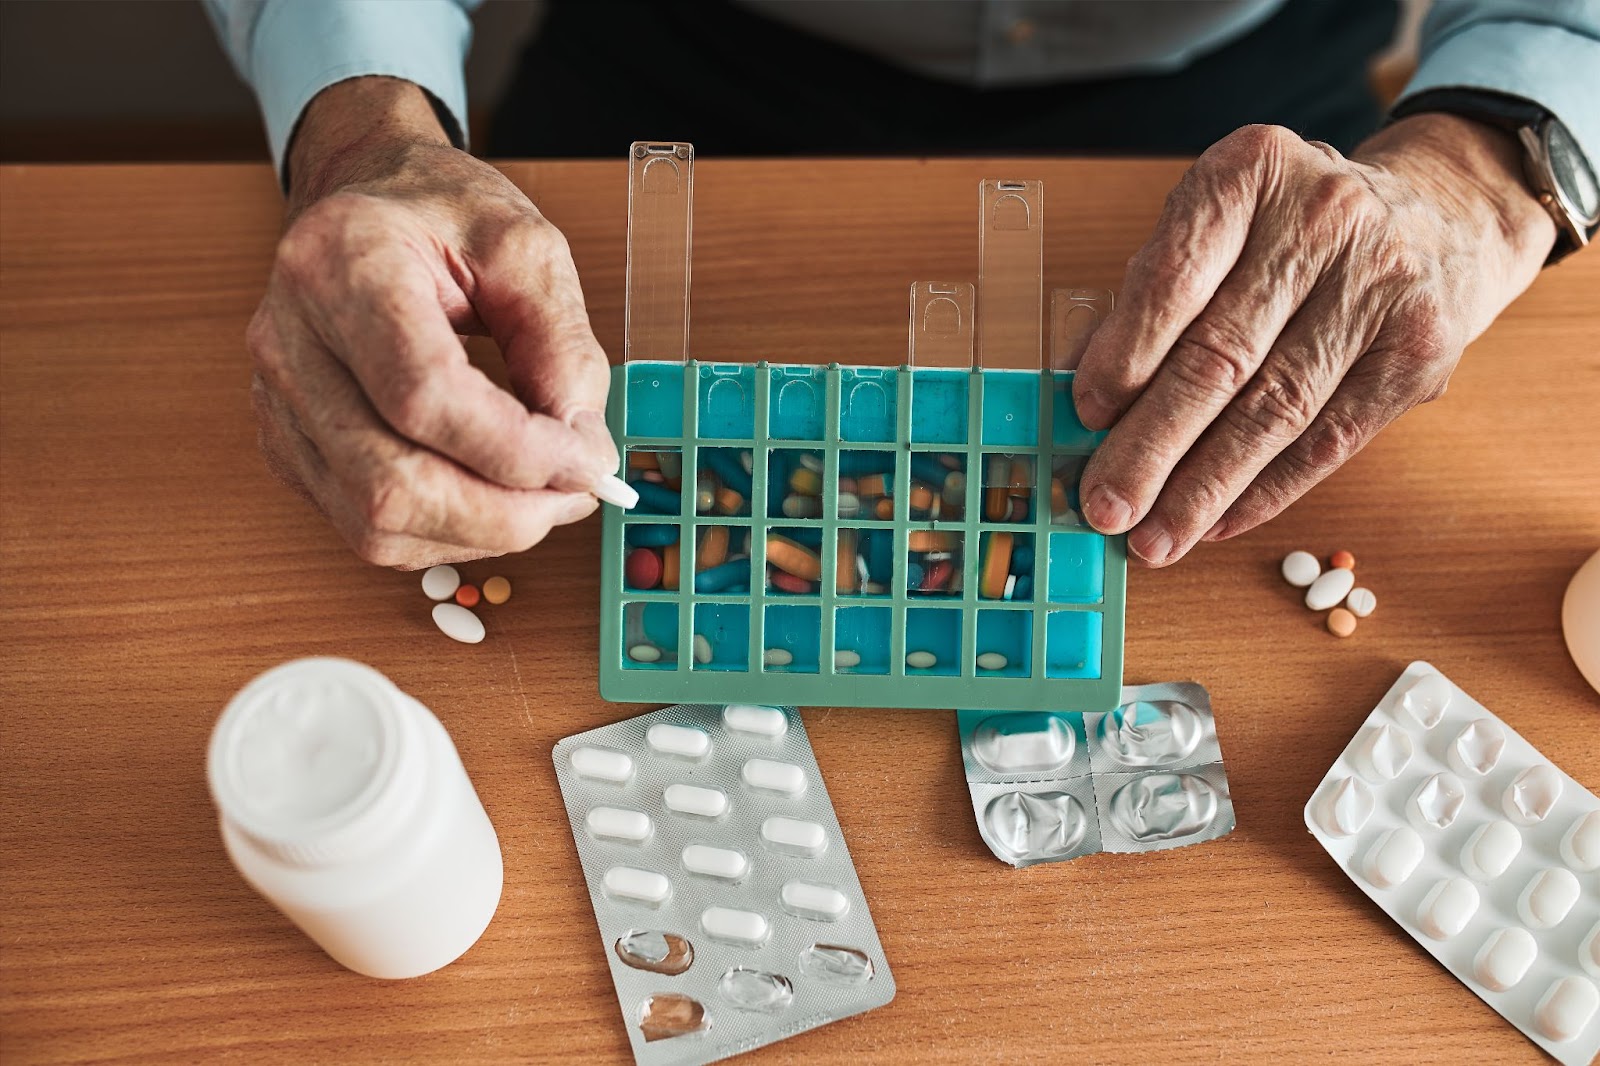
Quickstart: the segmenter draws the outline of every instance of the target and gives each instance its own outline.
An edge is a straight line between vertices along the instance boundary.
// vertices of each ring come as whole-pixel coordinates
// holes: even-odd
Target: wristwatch
[[[1403,101],[1390,112],[1391,120],[1422,113],[1444,112],[1483,122],[1511,132],[1523,148],[1523,173],[1532,193],[1551,216],[1557,227],[1557,241],[1545,265],[1553,264],[1588,244],[1600,227],[1600,185],[1595,169],[1565,125],[1549,111],[1527,99],[1487,90],[1457,88],[1427,90]]]

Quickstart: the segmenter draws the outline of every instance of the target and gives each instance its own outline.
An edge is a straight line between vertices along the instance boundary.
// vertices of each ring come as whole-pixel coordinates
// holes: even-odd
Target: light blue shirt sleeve
[[[319,92],[337,82],[365,75],[385,75],[413,82],[428,92],[454,122],[443,123],[454,143],[466,148],[466,94],[463,63],[473,34],[469,14],[482,0],[204,0],[206,10],[238,73],[255,90],[263,116],[274,163],[281,177],[288,144],[303,111]]]
[[[1496,91],[1533,101],[1551,112],[1569,129],[1591,162],[1600,168],[1600,0],[1435,0],[1421,28],[1418,69],[1400,100],[1430,89],[1466,88]]]

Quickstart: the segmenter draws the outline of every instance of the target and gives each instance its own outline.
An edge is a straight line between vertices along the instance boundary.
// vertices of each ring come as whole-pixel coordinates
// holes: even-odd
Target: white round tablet
[[[1576,876],[1564,868],[1554,867],[1540,871],[1530,880],[1518,899],[1518,914],[1529,928],[1542,929],[1552,928],[1562,922],[1577,902],[1580,894],[1580,886]]]
[[[1401,825],[1382,833],[1365,856],[1363,871],[1370,882],[1379,887],[1392,887],[1402,883],[1410,877],[1424,857],[1424,846],[1419,835],[1408,826]]]
[[[437,603],[432,610],[432,618],[438,628],[447,636],[459,642],[474,644],[482,642],[486,632],[482,621],[472,612],[466,608],[454,603]]]
[[[435,601],[442,601],[450,599],[461,585],[460,573],[452,566],[442,564],[431,567],[424,572],[421,579],[422,588],[426,596]]]
[[[1553,982],[1535,1007],[1535,1025],[1544,1036],[1555,1041],[1565,1041],[1576,1037],[1586,1028],[1600,1006],[1600,993],[1592,982],[1583,977],[1567,976]]]
[[[1417,921],[1426,934],[1436,939],[1446,940],[1461,932],[1477,911],[1481,899],[1473,883],[1462,878],[1449,878],[1437,882],[1423,898],[1418,908]]]
[[[1365,618],[1372,614],[1376,606],[1376,596],[1372,591],[1364,587],[1357,587],[1352,589],[1346,597],[1345,605],[1351,612],[1359,618]]]
[[[1282,560],[1281,571],[1284,578],[1291,585],[1302,588],[1310,586],[1321,573],[1321,567],[1317,558],[1308,552],[1298,550],[1290,553]]]
[[[1538,954],[1537,943],[1525,929],[1512,927],[1495,930],[1484,942],[1474,959],[1474,976],[1487,987],[1495,991],[1504,991],[1514,986],[1525,976]]]

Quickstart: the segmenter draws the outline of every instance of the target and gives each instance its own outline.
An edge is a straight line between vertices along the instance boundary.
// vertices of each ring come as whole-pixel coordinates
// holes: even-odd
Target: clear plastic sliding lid
[[[985,180],[980,183],[980,270],[977,295],[979,365],[984,369],[1039,371],[1042,365],[1043,273],[1043,192],[1040,180]]]
[[[1114,307],[1114,294],[1110,289],[1053,289],[1050,310],[1050,336],[1051,368],[1058,371],[1076,371],[1092,334]]]
[[[973,364],[974,334],[974,286],[969,282],[915,282],[911,285],[908,354],[908,364],[915,368],[935,368],[970,369]]]
[[[627,248],[625,359],[684,362],[688,354],[694,147],[686,142],[640,142],[632,144],[629,155],[629,198]]]

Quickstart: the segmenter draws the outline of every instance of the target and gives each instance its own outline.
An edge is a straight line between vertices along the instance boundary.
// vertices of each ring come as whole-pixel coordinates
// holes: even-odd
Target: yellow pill
[[[820,496],[822,485],[821,473],[802,467],[794,472],[790,479],[789,486],[793,492],[808,496]]]
[[[492,605],[504,604],[511,597],[511,585],[508,579],[500,576],[495,576],[486,580],[482,586],[482,598]]]
[[[766,545],[768,562],[787,573],[808,581],[818,580],[821,575],[821,563],[818,555],[802,545],[786,537],[776,534],[767,534]]]

